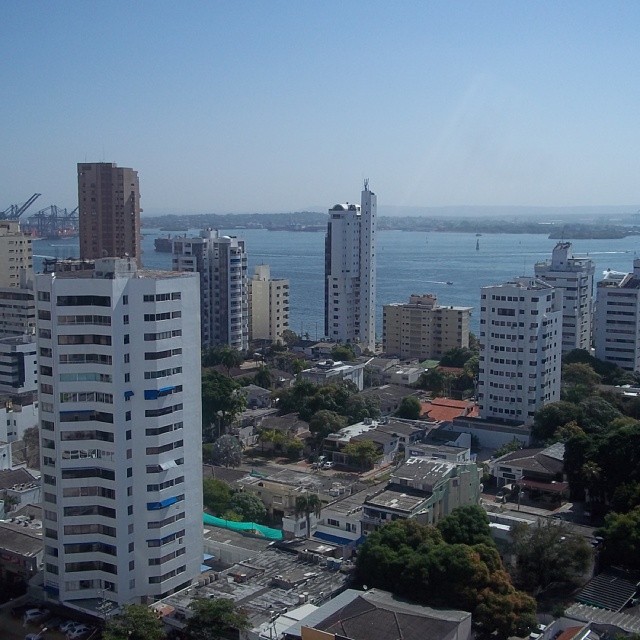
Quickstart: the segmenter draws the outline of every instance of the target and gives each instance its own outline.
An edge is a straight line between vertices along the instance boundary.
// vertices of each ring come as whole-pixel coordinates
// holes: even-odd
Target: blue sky
[[[76,206],[76,162],[109,160],[138,169],[145,213],[279,211],[330,207],[333,202],[358,199],[363,177],[369,177],[381,203],[408,206],[476,205],[637,205],[640,201],[640,81],[640,2],[570,1],[332,1],[127,1],[41,2],[6,0],[0,4],[0,35],[2,39],[0,119],[0,208],[25,200],[34,190],[43,193],[38,205]]]

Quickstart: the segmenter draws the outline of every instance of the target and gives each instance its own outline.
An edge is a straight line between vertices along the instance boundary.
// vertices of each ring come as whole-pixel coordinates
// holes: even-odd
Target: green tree
[[[414,396],[408,396],[403,398],[397,411],[396,415],[401,418],[416,420],[420,418],[422,408],[419,399]]]
[[[572,534],[564,524],[548,521],[535,526],[515,525],[512,530],[513,549],[516,559],[518,582],[528,591],[536,595],[555,583],[576,583],[589,567],[592,557],[592,550],[583,537]]]
[[[476,354],[469,349],[464,347],[455,347],[444,354],[440,360],[440,366],[463,368],[466,362]]]
[[[309,422],[309,430],[314,436],[315,441],[319,444],[331,433],[335,433],[347,426],[347,422],[346,418],[331,410],[320,410],[313,415]]]
[[[482,507],[474,505],[455,508],[451,514],[442,519],[438,524],[437,527],[445,541],[450,544],[464,544],[469,545],[484,544],[490,546],[495,546],[492,538],[487,514]]]
[[[262,387],[266,389],[270,389],[272,385],[272,378],[271,373],[269,368],[265,366],[261,366],[253,378],[253,383],[258,386]]]
[[[198,598],[193,600],[189,606],[193,614],[187,621],[186,632],[188,640],[220,640],[229,636],[231,632],[244,631],[250,628],[249,620],[245,612],[237,607],[231,599],[212,599]]]
[[[376,419],[380,417],[380,402],[378,397],[366,395],[357,394],[349,397],[346,402],[345,407],[346,418],[349,424],[354,424],[362,421],[367,418]]]
[[[494,459],[502,456],[508,453],[514,452],[519,450],[523,448],[523,443],[515,438],[511,441],[506,443],[500,447],[494,452],[492,456]]]
[[[285,448],[285,453],[288,459],[293,461],[301,459],[302,453],[304,449],[304,443],[300,439],[296,438],[290,438],[286,441]]]
[[[103,640],[164,640],[166,637],[162,623],[157,614],[147,606],[138,604],[124,605],[123,612],[110,619],[106,624],[103,634]]]
[[[228,509],[232,494],[231,489],[228,484],[219,479],[211,478],[203,478],[203,504],[212,514],[218,516],[222,514]]]
[[[611,513],[606,515],[604,526],[597,531],[598,535],[602,536],[604,540],[601,558],[606,565],[620,565],[632,569],[640,569],[640,507],[636,507],[626,514],[618,513]]]
[[[227,467],[237,467],[241,464],[242,458],[242,446],[236,437],[229,435],[223,435],[216,440],[213,444],[212,451],[212,459],[215,464]]]
[[[613,421],[623,416],[614,406],[599,396],[592,396],[583,400],[580,405],[583,415],[582,420],[578,422],[585,432],[589,433],[605,431]]]
[[[313,512],[317,518],[319,518],[322,510],[322,503],[318,495],[314,494],[302,494],[304,495],[297,496],[295,502],[294,513],[296,520],[299,516],[304,515],[306,520],[306,532],[309,537],[311,534],[311,529],[310,516]]]
[[[495,634],[499,640],[515,634],[523,635],[535,621],[535,601],[515,589],[503,567],[495,546],[483,543],[472,546],[458,543],[450,544],[446,542],[438,529],[418,523],[414,520],[399,519],[368,535],[359,551],[356,563],[356,579],[360,584],[387,590],[427,605],[438,607],[453,607],[471,611],[475,627],[488,635]]]
[[[285,329],[282,333],[282,338],[285,344],[290,347],[296,344],[301,338],[293,331],[289,329]]]
[[[230,376],[230,370],[240,366],[244,360],[241,352],[234,348],[226,345],[220,349],[220,362],[227,370],[227,376]]]
[[[233,511],[241,516],[242,520],[249,522],[254,522],[258,523],[263,522],[267,512],[265,506],[258,496],[250,492],[239,492],[232,496],[229,503],[229,508]]]
[[[208,441],[214,440],[215,434],[222,435],[225,430],[246,407],[246,397],[239,391],[241,387],[231,379],[213,370],[208,370],[203,374],[202,384],[203,431]]]
[[[332,349],[331,355],[334,360],[339,361],[345,361],[349,362],[355,360],[356,356],[352,346],[349,344],[342,344],[338,345],[335,345]]]
[[[360,469],[371,469],[382,456],[374,442],[370,440],[360,440],[358,441],[351,441],[344,447],[343,452],[345,454],[351,459],[355,460]]]
[[[558,429],[570,422],[574,421],[581,425],[583,414],[582,408],[574,404],[564,401],[559,401],[547,405],[535,412],[532,433],[532,437],[539,442],[545,442],[551,440]]]

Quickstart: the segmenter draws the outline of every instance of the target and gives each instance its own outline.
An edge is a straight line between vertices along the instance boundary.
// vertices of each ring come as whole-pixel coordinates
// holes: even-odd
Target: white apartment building
[[[560,400],[562,316],[562,292],[542,281],[531,277],[521,277],[500,285],[489,286],[481,288],[480,355],[478,397],[481,418],[515,421],[528,425],[532,424],[535,411],[547,404]]]
[[[614,274],[597,283],[597,295],[594,319],[594,341],[596,358],[610,362],[630,371],[640,371],[640,259],[633,259],[633,272],[620,277]]]
[[[361,204],[336,204],[329,211],[329,221],[325,244],[325,335],[331,341],[356,343],[371,351],[375,350],[375,311],[376,277],[375,242],[376,234],[377,198],[366,181],[361,196]]]
[[[563,292],[562,353],[577,349],[589,350],[591,345],[593,302],[594,273],[595,269],[593,261],[587,258],[568,257],[572,246],[570,242],[558,242],[553,250],[551,260],[534,264],[535,276]]]
[[[255,267],[255,274],[249,281],[249,296],[250,340],[265,340],[274,343],[282,342],[282,332],[289,328],[289,279],[271,278],[269,265],[260,265]]]
[[[425,295],[411,295],[408,303],[394,303],[383,306],[383,346],[385,354],[405,359],[439,359],[448,351],[457,347],[469,347],[469,323],[472,307],[439,306],[435,295],[427,294]]]
[[[201,326],[202,348],[207,348],[219,345],[228,345],[240,351],[248,350],[249,330],[249,316],[247,270],[247,257],[244,240],[228,236],[220,236],[217,230],[209,229],[201,232],[200,237],[189,238],[183,237],[174,239],[172,265],[173,271],[190,272],[198,272],[200,276]]]
[[[35,339],[31,336],[22,336],[13,337],[0,339],[0,393],[5,393],[13,395],[30,394],[37,394],[37,364]]]
[[[202,556],[201,401],[198,279],[196,275],[137,269],[135,257],[96,259],[94,270],[40,274],[36,278],[41,447],[45,553],[44,588],[49,598],[80,608],[91,608],[107,600],[117,604],[153,601],[190,584],[199,573]]]

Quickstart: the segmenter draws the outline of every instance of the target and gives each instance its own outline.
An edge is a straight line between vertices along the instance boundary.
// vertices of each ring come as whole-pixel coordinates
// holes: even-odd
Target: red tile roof
[[[477,417],[479,414],[477,405],[471,401],[448,399],[450,398],[435,398],[430,401],[421,402],[421,415],[427,415],[431,420],[444,421],[451,421],[455,418],[461,416]]]

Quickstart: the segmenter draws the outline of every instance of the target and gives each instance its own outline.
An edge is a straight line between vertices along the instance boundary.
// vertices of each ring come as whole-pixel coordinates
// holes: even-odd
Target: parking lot
[[[51,616],[47,619],[41,622],[24,624],[22,616],[14,617],[11,613],[12,606],[8,606],[5,608],[0,609],[0,638],[3,640],[23,640],[27,634],[36,634],[46,627],[46,631],[42,635],[42,640],[66,640],[65,634],[60,631],[51,628],[51,623],[57,625],[64,619],[56,616]],[[85,636],[93,639],[95,635],[93,636]]]

